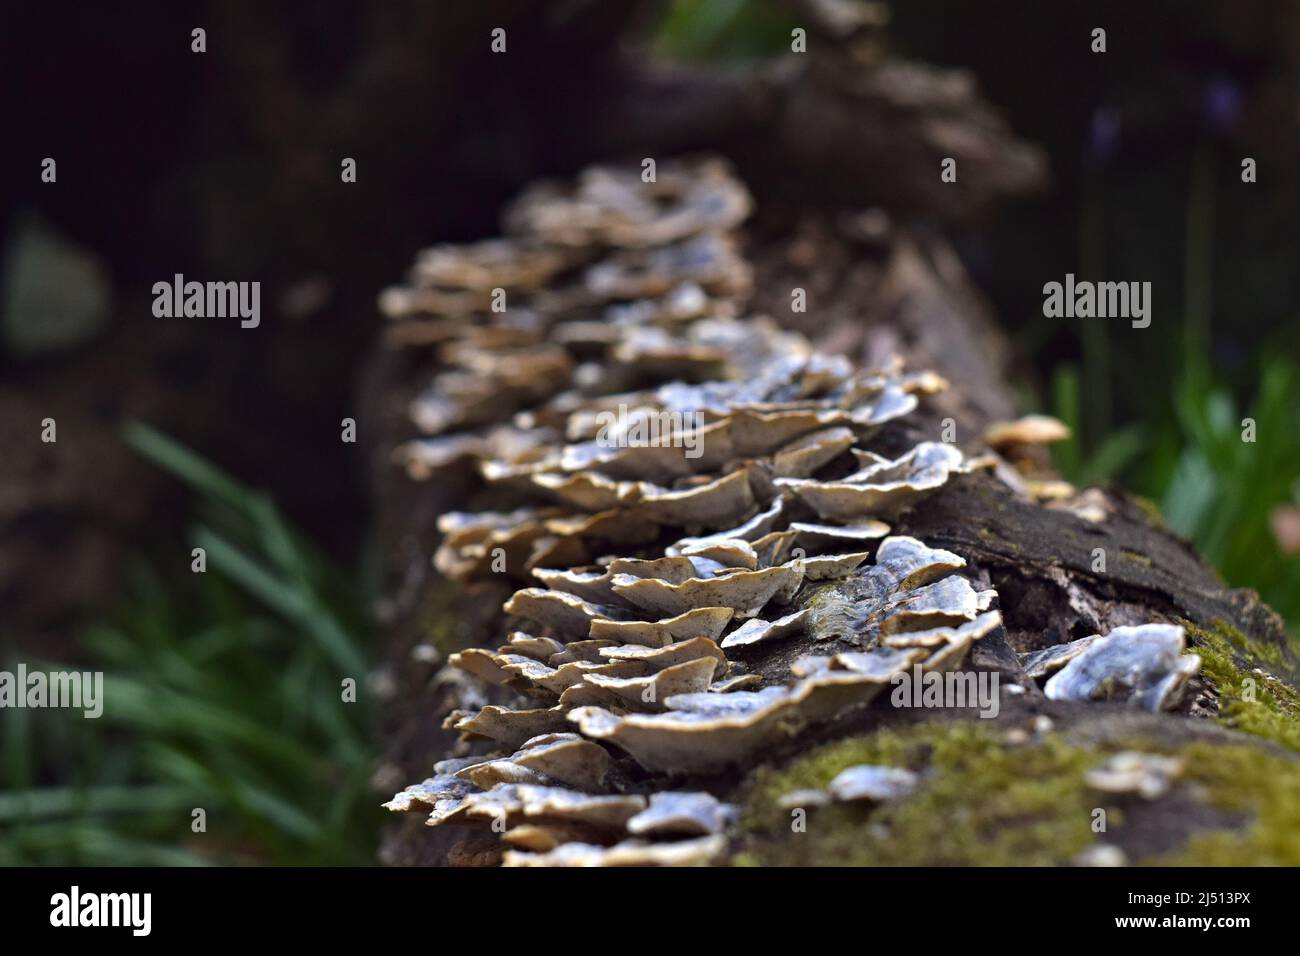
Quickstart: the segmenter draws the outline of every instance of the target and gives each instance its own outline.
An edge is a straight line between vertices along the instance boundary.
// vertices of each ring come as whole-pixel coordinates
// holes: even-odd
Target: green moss
[[[784,768],[759,771],[751,787],[744,823],[755,839],[743,862],[770,865],[1036,865],[1065,863],[1092,842],[1091,814],[1098,801],[1084,786],[1083,774],[1100,759],[1096,752],[1068,745],[1053,736],[1020,746],[1006,746],[1001,732],[970,721],[928,723],[900,730],[886,729],[821,747]],[[874,808],[847,803],[814,810],[808,815],[806,833],[791,832],[792,814],[777,805],[779,797],[795,789],[825,786],[839,771],[862,762],[906,767],[923,774],[923,785],[908,799]],[[1107,809],[1112,822],[1118,819],[1118,810]]]
[[[1203,787],[1204,799],[1220,809],[1244,816],[1249,821],[1243,829],[1217,830],[1193,835],[1179,852],[1147,862],[1161,865],[1224,866],[1269,865],[1300,866],[1300,762],[1250,746],[1226,746],[1197,743],[1181,750],[1186,762],[1183,780]]]
[[[1102,746],[1069,742],[1054,733],[1020,745],[1008,745],[1000,729],[973,721],[953,721],[882,730],[821,746],[786,766],[759,770],[751,781],[742,819],[747,841],[734,865],[1067,865],[1095,840],[1091,825],[1095,808],[1104,807],[1111,832],[1122,839],[1124,798],[1104,799],[1084,783],[1085,772],[1122,748],[1178,754],[1186,766],[1177,785],[1178,799],[1204,803],[1218,811],[1198,823],[1184,801],[1169,808],[1191,833],[1176,852],[1134,862],[1161,865],[1300,865],[1300,761],[1259,746],[1200,741],[1176,746],[1154,740],[1113,740]],[[905,767],[923,775],[920,787],[907,799],[886,805],[843,804],[808,810],[803,833],[792,830],[793,813],[778,806],[779,797],[796,789],[824,787],[839,771],[861,762]]]
[[[1152,566],[1152,559],[1147,555],[1124,549],[1120,550],[1120,558],[1129,562],[1143,566],[1148,568]]]
[[[1128,499],[1142,511],[1152,525],[1157,528],[1162,528],[1166,527],[1160,507],[1156,502],[1149,498],[1129,492]]]
[[[1300,750],[1300,694],[1274,675],[1256,672],[1266,668],[1284,673],[1290,669],[1281,648],[1250,640],[1238,630],[1217,620],[1210,629],[1184,621],[1202,663],[1202,673],[1214,686],[1220,697],[1220,721],[1228,726],[1275,742],[1294,750]]]
[[[976,534],[980,541],[987,546],[1001,549],[1005,551],[1018,552],[1022,550],[1021,545],[1017,542],[1009,540],[991,528],[984,527],[979,529]]]
[[[1141,862],[1171,865],[1300,865],[1300,762],[1265,746],[1203,742],[1177,746],[1155,740],[1109,740],[1102,745],[1048,735],[1021,745],[1007,745],[1002,728],[981,721],[954,721],[885,729],[824,745],[780,768],[761,768],[750,781],[743,820],[748,840],[736,862],[742,865],[1040,865],[1069,863],[1096,838],[1090,829],[1094,808],[1104,807],[1110,826],[1123,828],[1122,798],[1104,800],[1084,782],[1085,772],[1118,749],[1178,753],[1186,759],[1178,798],[1212,806],[1216,812],[1186,814],[1186,802],[1176,811],[1190,835],[1177,851]],[[1220,620],[1207,628],[1184,622],[1202,660],[1202,672],[1219,694],[1222,724],[1300,751],[1300,694],[1280,678],[1294,672],[1283,649],[1254,641]],[[779,797],[797,789],[824,788],[838,772],[861,762],[905,767],[923,775],[920,787],[909,799],[885,805],[841,804],[808,811],[803,832],[794,832],[792,812],[779,808]]]
[[[1227,642],[1257,662],[1262,662],[1279,671],[1284,671],[1291,666],[1283,650],[1280,646],[1251,639],[1222,619],[1216,619],[1210,632]],[[1202,633],[1206,630],[1201,628]]]

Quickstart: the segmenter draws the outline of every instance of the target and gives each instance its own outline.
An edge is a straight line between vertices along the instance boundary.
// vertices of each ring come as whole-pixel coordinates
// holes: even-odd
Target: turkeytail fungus
[[[1019,465],[997,454],[1064,437],[1060,424],[1040,417],[992,426],[973,457],[947,441],[881,442],[883,433],[947,387],[943,376],[891,359],[867,370],[813,349],[805,338],[746,308],[754,274],[736,231],[753,207],[750,195],[721,159],[662,162],[652,183],[632,169],[597,166],[570,183],[547,182],[528,189],[505,211],[506,238],[428,250],[418,257],[406,285],[382,293],[391,349],[429,351],[438,370],[409,405],[416,436],[397,448],[396,460],[417,483],[473,468],[484,507],[440,516],[436,568],[463,588],[502,578],[514,582],[498,647],[469,647],[449,656],[460,689],[443,725],[461,736],[455,754],[385,804],[390,810],[424,812],[430,826],[472,825],[490,842],[473,860],[516,866],[716,863],[726,859],[739,814],[707,789],[719,774],[746,772],[763,754],[862,713],[900,678],[963,669],[979,642],[1006,643],[997,589],[957,554],[894,528],[956,477],[982,471],[1031,501]],[[1064,700],[1121,699],[1152,711],[1176,706],[1200,659],[1186,654],[1180,627],[1128,627],[1024,655],[1021,691]],[[917,786],[914,773],[861,765],[831,781],[825,800],[902,800]]]

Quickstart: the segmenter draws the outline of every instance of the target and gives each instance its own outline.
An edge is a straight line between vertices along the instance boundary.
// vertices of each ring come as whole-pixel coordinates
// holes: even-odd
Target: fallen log
[[[396,331],[373,363],[368,390],[378,510],[389,582],[381,611],[390,636],[387,760],[376,781],[413,820],[391,831],[382,855],[388,863],[591,865],[718,863],[1294,863],[1286,838],[1298,776],[1296,663],[1280,621],[1249,592],[1231,591],[1141,502],[1116,489],[1072,489],[1048,475],[1025,422],[1013,426],[1010,351],[943,239],[849,205],[852,194],[767,198],[758,175],[753,203],[723,163],[660,159],[649,183],[638,166],[602,168],[526,191],[506,215],[506,242],[433,249],[418,261],[410,285],[384,297]],[[692,416],[664,442],[622,441],[594,430],[601,412],[636,405]],[[982,700],[911,705],[916,674],[970,674]],[[506,310],[464,309],[459,294],[501,290]]]

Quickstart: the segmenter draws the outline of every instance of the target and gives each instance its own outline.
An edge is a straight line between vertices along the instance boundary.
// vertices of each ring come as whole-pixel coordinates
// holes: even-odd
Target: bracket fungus
[[[1162,796],[1182,772],[1184,764],[1183,758],[1133,751],[1123,751],[1112,756],[1102,765],[1087,772],[1085,779],[1089,786],[1099,791],[1114,794],[1135,794],[1149,800]]]
[[[919,782],[918,775],[904,768],[861,764],[848,767],[833,778],[824,790],[806,789],[787,792],[779,798],[779,804],[786,809],[819,807],[834,802],[869,801],[883,802],[905,798],[915,790]]]
[[[1083,638],[1088,644],[1047,680],[1043,691],[1050,700],[1127,700],[1135,706],[1150,711],[1172,708],[1180,701],[1188,680],[1200,670],[1201,660],[1197,654],[1185,654],[1184,628],[1174,625],[1148,624],[1116,628],[1102,638]]]
[[[450,710],[443,726],[461,734],[461,757],[435,765],[433,776],[395,795],[388,809],[427,812],[429,824],[494,825],[509,866],[685,864],[723,859],[736,813],[709,791],[673,791],[672,778],[749,768],[758,754],[871,705],[895,679],[920,671],[951,672],[1003,625],[996,590],[959,555],[893,530],[955,478],[982,464],[948,442],[916,441],[900,453],[903,421],[948,384],[934,372],[904,370],[900,360],[862,371],[842,356],[819,356],[803,337],[746,312],[750,274],[735,234],[752,202],[721,160],[661,163],[657,183],[643,183],[635,172],[598,166],[572,184],[546,183],[528,190],[504,215],[508,238],[432,249],[418,258],[407,286],[385,292],[381,306],[397,326],[455,320],[455,325],[389,339],[392,348],[432,348],[433,373],[409,412],[418,437],[398,449],[397,460],[416,483],[473,469],[490,499],[511,509],[446,514],[440,519],[436,569],[465,587],[504,575],[518,586],[502,610],[522,622],[496,650],[475,646],[451,655],[448,664],[485,689],[477,706]],[[1023,667],[1057,701],[1126,697],[1149,709],[1171,706],[1196,667],[1178,628],[1150,624],[1050,649],[1027,657]],[[901,799],[924,782],[891,768],[855,767],[834,780],[825,799]],[[986,440],[1000,449],[1061,437],[1050,422],[1028,419],[996,429]],[[489,311],[486,297],[506,289],[507,311]]]

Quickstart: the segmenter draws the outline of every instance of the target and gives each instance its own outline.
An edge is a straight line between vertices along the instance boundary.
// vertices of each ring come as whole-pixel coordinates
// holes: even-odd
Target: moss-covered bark
[[[1160,865],[1300,865],[1300,760],[1244,738],[1188,735],[1170,721],[1136,719],[1107,728],[1078,713],[1057,729],[1019,739],[998,722],[942,721],[884,729],[826,744],[780,767],[761,767],[744,786],[743,846],[734,861],[741,865],[1066,865],[1082,861],[1088,848],[1103,845],[1119,849],[1128,863]],[[780,808],[779,797],[801,788],[822,788],[840,771],[861,762],[902,767],[921,774],[921,787],[905,800],[881,805],[845,804],[799,810]],[[1128,749],[1181,757],[1185,768],[1169,792],[1153,800],[1099,793],[1088,786],[1084,776],[1109,756]]]

